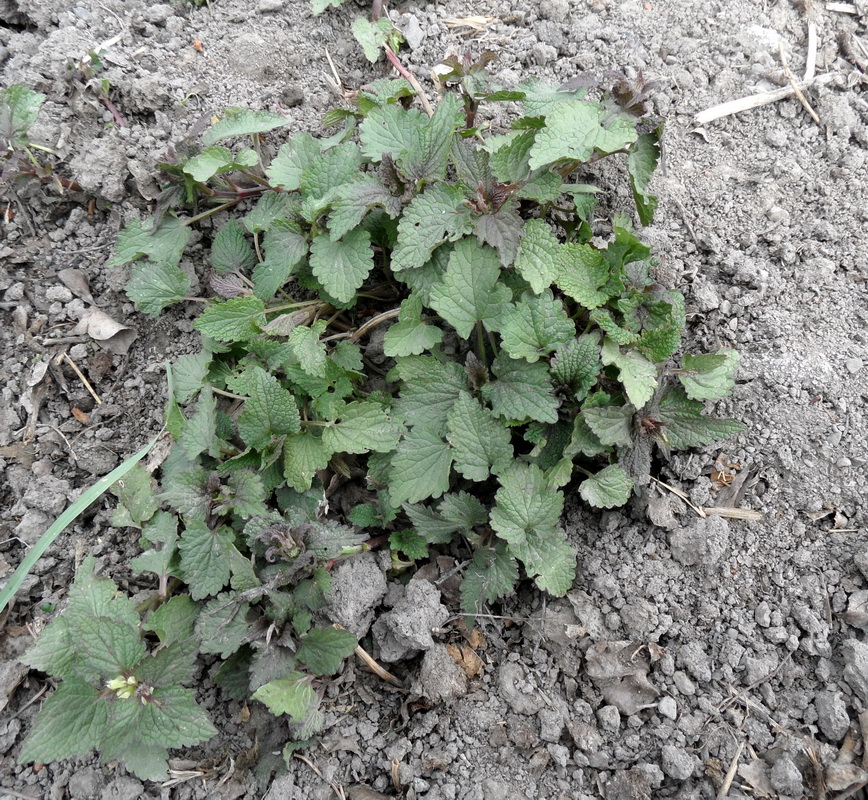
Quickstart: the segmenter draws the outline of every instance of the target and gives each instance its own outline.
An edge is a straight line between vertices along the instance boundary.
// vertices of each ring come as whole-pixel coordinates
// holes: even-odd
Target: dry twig
[[[746,743],[742,740],[739,744],[717,796],[717,800],[724,800],[728,795],[731,786],[737,773],[739,759]]]
[[[781,88],[722,103],[697,114],[694,119],[700,125],[728,116],[767,105],[792,96],[794,92],[794,86],[790,85]],[[795,85],[801,90],[814,86],[824,85],[838,78],[838,73],[826,73],[815,77],[812,81],[804,81]]]
[[[779,39],[779,55],[784,72],[796,96],[817,124],[821,124],[820,118],[811,106],[803,92],[800,88],[796,78],[790,68],[785,55],[783,39]],[[816,39],[814,43],[816,46]]]
[[[101,405],[102,401],[90,383],[70,356],[64,352],[63,357],[68,363],[84,386],[91,395],[97,404]]]

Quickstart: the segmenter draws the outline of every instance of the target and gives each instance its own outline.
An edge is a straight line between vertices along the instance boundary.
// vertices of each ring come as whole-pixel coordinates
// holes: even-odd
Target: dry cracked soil
[[[221,734],[199,748],[173,754],[174,781],[161,786],[140,781],[94,756],[23,768],[15,758],[50,685],[15,661],[64,600],[75,567],[86,554],[131,593],[142,588],[126,564],[138,546],[129,532],[111,527],[111,500],[105,497],[67,529],[34,568],[6,621],[0,651],[0,798],[95,800],[147,798],[422,798],[436,800],[857,797],[868,780],[868,480],[868,195],[867,4],[777,0],[409,0],[389,8],[411,45],[401,56],[430,92],[430,68],[449,53],[493,51],[495,80],[509,87],[532,75],[559,84],[581,73],[640,72],[660,84],[653,101],[665,124],[665,161],[653,183],[661,205],[645,235],[660,260],[657,279],[686,293],[688,318],[685,350],[739,349],[742,362],[735,393],[715,410],[745,422],[747,430],[718,447],[684,454],[658,466],[648,516],[624,510],[598,514],[569,499],[564,523],[580,556],[577,582],[567,597],[555,602],[526,587],[481,621],[472,642],[458,635],[449,583],[394,582],[372,554],[338,568],[334,611],[411,689],[398,693],[351,660],[327,693],[324,737],[279,778],[256,778],[252,754],[279,747],[281,733],[262,710],[222,699],[202,662],[200,700],[215,719]],[[235,106],[282,111],[291,121],[288,131],[317,130],[324,111],[338,104],[327,54],[350,90],[390,73],[387,63],[367,63],[349,32],[352,19],[367,10],[354,0],[315,18],[306,0],[214,0],[198,8],[181,0],[0,0],[0,85],[24,84],[48,96],[30,138],[57,151],[62,171],[84,190],[61,195],[48,184],[8,186],[0,208],[0,393],[0,579],[9,575],[47,526],[80,492],[149,440],[161,427],[164,361],[196,350],[192,304],[151,320],[138,315],[124,293],[125,270],[105,268],[120,226],[156,198],[155,160],[202,116]],[[719,103],[790,85],[780,57],[800,76],[813,52],[821,81],[803,92],[817,119],[793,96],[700,125],[694,115]],[[100,47],[121,127],[104,106],[76,95],[65,68]],[[92,306],[132,329],[104,345],[71,329]],[[694,511],[723,505],[759,512],[744,520]],[[69,364],[83,370],[102,402],[96,405]],[[475,30],[454,20],[483,17]]]

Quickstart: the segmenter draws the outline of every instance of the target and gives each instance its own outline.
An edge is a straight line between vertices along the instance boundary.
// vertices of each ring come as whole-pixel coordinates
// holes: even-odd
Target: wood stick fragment
[[[102,401],[90,383],[76,364],[67,353],[63,353],[63,357],[71,367],[79,379],[93,398],[97,404],[102,404]]]
[[[848,14],[856,14],[858,13],[855,5],[850,3],[836,2],[827,2],[825,7],[827,11],[830,11]]]
[[[403,689],[403,683],[397,678],[386,670],[369,654],[360,645],[355,648],[356,655],[376,674],[383,679]],[[343,626],[335,622],[332,627],[339,630],[346,630]]]
[[[426,94],[413,73],[406,69],[400,61],[395,53],[388,45],[384,45],[384,51],[388,59],[393,66],[411,85],[416,92],[423,107],[428,116],[432,117],[434,113]]]
[[[817,124],[821,124],[820,118],[813,109],[802,91],[799,87],[796,77],[792,72],[787,61],[784,48],[784,41],[782,37],[779,41],[779,54],[785,74],[796,96]]]
[[[807,82],[814,79],[816,71],[816,60],[818,45],[817,27],[815,22],[811,21],[808,25],[808,49],[805,72],[803,77],[803,81]]]
[[[794,94],[794,86],[790,85],[779,89],[759,93],[746,97],[721,103],[695,115],[694,120],[701,125],[728,116],[767,105],[789,97]],[[826,73],[815,77],[811,82],[803,82],[796,84],[801,91],[814,85],[824,85],[838,78],[838,73]]]
[[[745,742],[743,740],[739,745],[730,765],[720,789],[717,795],[717,800],[723,800],[728,796],[731,785],[737,773],[739,758],[745,746]]]
[[[680,498],[701,517],[706,517],[707,515],[703,509],[691,503],[687,494],[681,490],[666,483],[652,476],[651,479]]]
[[[704,507],[702,510],[709,516],[717,516],[734,519],[753,520],[759,520],[763,517],[762,513],[751,509],[747,509],[731,507]]]
[[[360,646],[355,649],[356,655],[376,674],[381,678],[389,682],[398,687],[403,688],[401,681],[382,667],[377,661]]]

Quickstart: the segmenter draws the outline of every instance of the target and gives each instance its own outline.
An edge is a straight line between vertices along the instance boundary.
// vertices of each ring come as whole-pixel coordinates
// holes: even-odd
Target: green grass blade
[[[46,531],[28,553],[0,592],[0,613],[9,605],[30,570],[64,529],[71,523],[90,505],[96,500],[113,484],[124,476],[149,453],[162,435],[162,430],[153,440],[88,489],[68,508],[60,516]]]

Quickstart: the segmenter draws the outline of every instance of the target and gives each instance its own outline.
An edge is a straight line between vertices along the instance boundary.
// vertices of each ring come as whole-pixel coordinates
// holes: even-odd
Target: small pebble
[[[284,6],[283,0],[259,0],[257,7],[257,12],[261,14],[266,13],[280,11]]]
[[[619,710],[614,705],[607,705],[599,709],[596,714],[599,725],[601,729],[610,733],[616,733],[620,730],[621,718]]]
[[[770,772],[770,779],[774,788],[781,794],[800,798],[803,794],[803,780],[802,775],[795,763],[787,756],[783,756],[774,764]]]
[[[845,367],[850,374],[854,374],[863,368],[863,363],[861,359],[857,357],[853,357],[845,361]]]
[[[823,734],[832,742],[836,743],[842,740],[849,730],[850,720],[847,711],[847,707],[840,693],[824,692],[818,695],[814,703],[818,717],[818,725]]]
[[[672,697],[666,696],[659,701],[658,706],[658,711],[664,716],[671,720],[675,720],[677,716],[677,705],[675,701]]]
[[[687,780],[693,773],[695,766],[694,758],[684,749],[673,745],[666,745],[662,748],[661,759],[661,765],[664,773],[670,777],[677,780]]]

